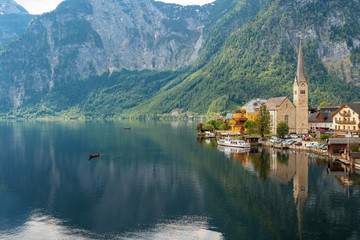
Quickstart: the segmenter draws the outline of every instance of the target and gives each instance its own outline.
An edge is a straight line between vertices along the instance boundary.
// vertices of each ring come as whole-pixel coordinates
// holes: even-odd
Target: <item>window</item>
[[[337,125],[335,125],[335,129],[337,130]]]
[[[295,89],[295,94],[296,96],[297,92]]]
[[[357,127],[353,126],[353,130],[356,130],[356,128]]]
[[[287,124],[288,126],[289,124],[289,118],[287,114],[285,117],[285,121]]]
[[[250,118],[253,119],[253,115],[251,115]]]
[[[305,94],[305,90],[301,90],[300,93],[301,94]]]

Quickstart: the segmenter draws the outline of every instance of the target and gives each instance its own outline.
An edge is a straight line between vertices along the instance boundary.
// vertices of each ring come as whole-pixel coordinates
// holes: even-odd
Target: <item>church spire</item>
[[[299,47],[298,60],[297,71],[295,80],[297,84],[304,81],[305,83],[306,81],[304,66],[303,56],[302,47],[302,42],[301,40],[302,36],[300,33],[300,43]]]

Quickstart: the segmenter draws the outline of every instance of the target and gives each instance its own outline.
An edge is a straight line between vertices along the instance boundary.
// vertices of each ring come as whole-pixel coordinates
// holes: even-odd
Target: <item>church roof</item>
[[[297,71],[295,79],[295,82],[298,84],[303,81],[307,82],[306,80],[304,66],[303,54],[302,47],[302,43],[300,39],[300,44],[299,48],[298,59]]]
[[[284,102],[287,97],[277,97],[275,98],[271,98],[267,100],[265,104],[266,104],[268,110],[275,110],[277,106],[278,107]]]

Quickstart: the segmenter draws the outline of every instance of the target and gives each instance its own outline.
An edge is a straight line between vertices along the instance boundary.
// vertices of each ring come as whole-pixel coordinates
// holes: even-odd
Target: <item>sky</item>
[[[64,0],[13,0],[25,8],[29,13],[34,14],[39,14],[51,11],[55,9],[59,3],[63,1]],[[169,3],[175,3],[183,5],[201,5],[209,3],[215,1],[213,0],[161,0],[161,1]]]

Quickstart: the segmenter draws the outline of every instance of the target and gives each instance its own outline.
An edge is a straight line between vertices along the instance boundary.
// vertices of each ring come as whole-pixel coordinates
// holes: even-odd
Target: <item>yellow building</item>
[[[250,120],[255,121],[259,116],[260,107],[262,107],[266,102],[266,100],[260,99],[255,99],[250,101],[243,106],[243,109],[246,110],[247,114],[246,115],[247,119]]]
[[[231,130],[233,132],[237,132],[241,133],[245,131],[244,127],[244,123],[248,120],[246,110],[242,109],[244,110],[239,111],[235,111],[234,114],[234,118],[230,120]]]

